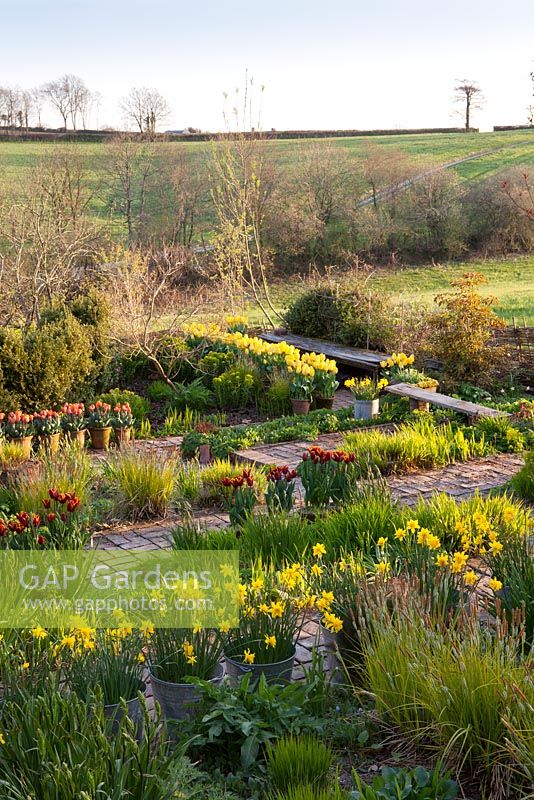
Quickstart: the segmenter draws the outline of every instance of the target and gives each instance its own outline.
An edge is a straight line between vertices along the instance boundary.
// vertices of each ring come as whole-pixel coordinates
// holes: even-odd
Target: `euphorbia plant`
[[[46,436],[55,434],[61,432],[61,414],[55,411],[48,409],[37,412],[34,416],[33,422],[35,433],[41,436]]]
[[[110,427],[112,418],[110,405],[99,400],[96,403],[89,406],[89,413],[87,417],[87,428],[105,428]]]
[[[111,419],[111,426],[117,429],[124,429],[132,427],[133,423],[133,417],[130,405],[127,403],[121,403],[123,404],[118,404],[114,407]]]
[[[267,485],[267,489],[265,493],[266,504],[269,512],[274,513],[282,511],[291,511],[293,507],[295,484],[295,480],[297,476],[296,470],[292,470],[287,466],[278,466],[270,469],[266,475]]]
[[[224,495],[225,506],[229,514],[231,525],[237,525],[243,522],[252,512],[256,503],[256,495],[254,483],[254,477],[250,469],[243,469],[242,474],[232,477],[224,477],[221,481],[222,486],[230,490],[229,495]]]
[[[62,408],[61,419],[61,427],[64,432],[75,432],[84,430],[86,426],[85,413],[85,407],[83,403],[65,403]]]
[[[0,421],[3,434],[8,439],[18,439],[33,435],[34,430],[33,423],[33,414],[28,414],[18,410],[7,414],[0,413]]]

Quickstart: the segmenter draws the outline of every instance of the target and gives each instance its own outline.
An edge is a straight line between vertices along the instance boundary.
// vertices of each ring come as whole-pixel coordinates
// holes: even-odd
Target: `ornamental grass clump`
[[[156,628],[150,638],[147,657],[151,674],[160,680],[172,683],[185,683],[188,679],[197,678],[204,680],[210,680],[213,676],[222,656],[222,641],[219,631],[207,629],[172,629]]]
[[[255,514],[249,517],[240,527],[239,547],[240,556],[244,563],[249,564],[256,561],[271,562],[277,567],[281,566],[285,561],[290,562],[301,561],[316,540],[316,534],[310,521],[300,515],[287,512],[279,512],[268,514]]]
[[[36,695],[27,695],[3,704],[0,725],[0,792],[3,797],[18,800],[37,797],[41,800],[73,800],[77,798],[98,798],[141,800],[173,800],[184,788],[184,761],[176,754],[169,755],[158,714],[154,720],[143,705],[143,729],[138,739],[134,734],[133,725],[126,715],[115,723],[115,730],[111,736],[110,720],[106,718],[100,692],[90,708],[74,694],[66,695],[50,684]]]
[[[139,451],[130,447],[124,449],[116,456],[108,460],[104,467],[104,477],[115,497],[117,510],[123,517],[134,520],[166,516],[175,492],[175,483],[177,472],[177,460],[152,451]]]
[[[267,745],[267,771],[269,783],[275,790],[284,791],[294,786],[310,785],[317,789],[326,786],[333,760],[333,754],[330,748],[315,736],[308,734],[298,736],[291,734]]]
[[[380,431],[364,431],[360,433],[348,434],[345,439],[345,449],[355,457],[358,473],[363,477],[379,474],[384,475],[399,472],[440,467],[456,462],[462,462],[494,452],[493,447],[486,442],[483,437],[478,439],[472,431],[464,431],[448,423],[438,427],[429,414],[424,414],[396,429],[393,434],[387,434]]]
[[[297,477],[297,471],[291,469],[287,466],[277,466],[270,469],[266,474],[267,488],[265,494],[265,498],[268,511],[272,514],[282,511],[288,512],[292,511],[294,502],[295,480]]]
[[[526,654],[534,644],[534,537],[526,532],[522,535],[512,537],[503,543],[496,538],[488,546],[486,558],[492,574],[493,586],[498,588],[493,596],[492,613],[496,616],[504,615],[510,625],[522,627],[524,631]]]
[[[432,614],[425,600],[412,593],[389,598],[384,594],[381,604],[366,603],[364,634],[365,668],[368,684],[382,718],[414,743],[446,753],[447,761],[459,777],[465,771],[478,779],[480,787],[487,797],[501,797],[503,786],[512,782],[513,772],[510,756],[506,755],[508,731],[504,719],[514,709],[511,688],[528,682],[532,665],[517,658],[522,646],[522,636],[510,630],[506,624],[498,624],[492,629],[480,626],[476,604],[471,612],[467,610],[448,623]]]

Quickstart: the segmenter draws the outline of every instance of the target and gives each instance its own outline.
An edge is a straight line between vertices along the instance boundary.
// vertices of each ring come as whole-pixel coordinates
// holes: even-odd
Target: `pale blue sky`
[[[530,0],[446,0],[329,0],[271,0],[259,3],[249,0],[187,0],[0,0],[0,31],[1,53],[0,84],[35,85],[69,71],[78,74],[103,95],[98,124],[119,123],[118,100],[133,86],[156,86],[174,108],[167,127],[179,128],[190,125],[212,130],[222,128],[222,93],[243,84],[245,69],[265,88],[262,117],[263,128],[353,128],[439,126],[453,125],[451,96],[455,78],[468,77],[479,81],[488,100],[484,112],[474,114],[474,123],[486,129],[495,124],[524,123],[531,90],[528,74],[534,67],[534,2]],[[48,124],[60,124],[52,111],[43,116]]]

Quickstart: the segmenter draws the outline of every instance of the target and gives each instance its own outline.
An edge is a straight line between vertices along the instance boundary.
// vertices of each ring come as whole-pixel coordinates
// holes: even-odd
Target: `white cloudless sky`
[[[487,99],[483,111],[473,113],[473,124],[487,130],[495,124],[517,124],[526,122],[528,104],[534,102],[529,74],[534,68],[534,0],[335,0],[271,0],[263,3],[247,0],[0,0],[1,85],[35,86],[69,71],[82,77],[90,89],[100,92],[102,101],[92,125],[121,124],[120,99],[134,86],[156,87],[167,99],[173,111],[164,128],[180,129],[189,125],[207,130],[223,129],[223,94],[243,86],[246,69],[257,85],[264,85],[261,120],[263,129],[438,127],[462,124],[453,114],[452,96],[455,79],[464,77],[478,81]],[[58,126],[61,120],[49,109],[42,117],[47,124]]]

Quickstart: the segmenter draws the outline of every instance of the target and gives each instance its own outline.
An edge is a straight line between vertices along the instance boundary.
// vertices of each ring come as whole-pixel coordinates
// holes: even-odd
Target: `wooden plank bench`
[[[289,333],[285,334],[270,332],[260,333],[260,338],[267,342],[276,343],[284,341],[306,352],[322,353],[326,356],[335,360],[339,364],[375,373],[380,370],[380,362],[389,358],[388,354],[336,344],[325,340],[298,336]]]
[[[495,417],[510,416],[506,412],[474,403],[456,399],[447,395],[423,389],[413,385],[404,383],[399,383],[386,386],[384,391],[394,395],[409,398],[411,411],[415,409],[428,411],[430,404],[449,410],[465,414],[471,423],[480,417]]]

